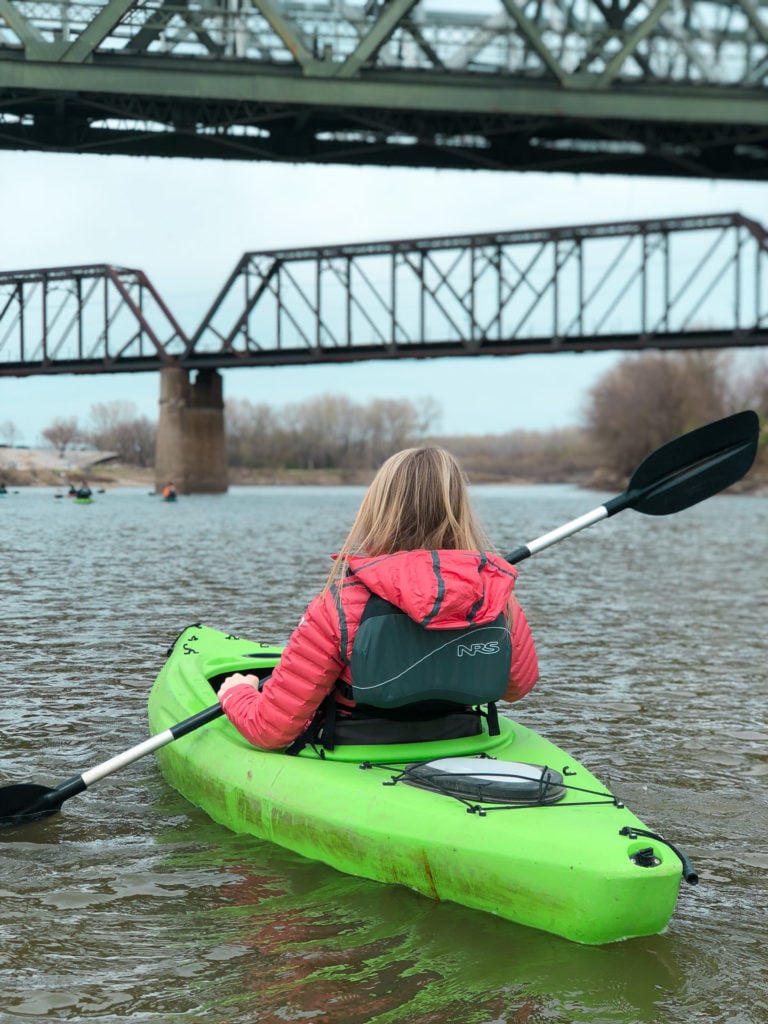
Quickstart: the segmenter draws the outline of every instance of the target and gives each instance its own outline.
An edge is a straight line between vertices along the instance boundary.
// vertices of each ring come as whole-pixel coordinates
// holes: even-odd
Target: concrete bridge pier
[[[173,366],[161,369],[158,431],[155,464],[155,489],[159,493],[169,482],[173,482],[179,494],[210,493],[222,493],[228,490],[228,477],[224,423],[223,384],[220,374],[215,370],[198,370],[194,384],[190,382],[188,369]]]

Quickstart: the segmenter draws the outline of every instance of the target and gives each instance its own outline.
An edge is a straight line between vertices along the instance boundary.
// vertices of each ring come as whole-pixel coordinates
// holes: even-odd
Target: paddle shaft
[[[523,545],[506,555],[506,560],[512,564],[516,564],[563,539],[595,524],[608,516],[607,506],[599,506],[591,511]]]
[[[50,790],[27,810],[31,813],[38,813],[47,809],[56,810],[66,800],[82,792],[94,783],[183,736],[203,726],[223,714],[223,710],[220,704],[215,704],[162,732],[148,738],[133,747],[70,779]]]
[[[506,560],[513,564],[517,563],[556,543],[613,515],[627,506],[627,501],[622,501],[624,494],[605,504],[590,511],[526,544],[521,546],[506,556]]]
[[[202,711],[163,731],[148,738],[131,748],[86,771],[80,776],[85,788],[109,775],[181,737],[207,724],[223,714],[223,710],[220,704],[215,704]]]
[[[699,428],[668,443],[650,454],[634,472],[626,491],[587,513],[519,547],[506,556],[507,561],[516,564],[551,545],[627,508],[651,515],[666,515],[685,509],[733,485],[747,473],[755,458],[759,435],[759,418],[753,411],[747,410]]]

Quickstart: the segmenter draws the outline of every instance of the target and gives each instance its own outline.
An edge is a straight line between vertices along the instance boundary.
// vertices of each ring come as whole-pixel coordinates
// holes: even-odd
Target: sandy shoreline
[[[104,486],[154,486],[154,469],[124,465],[116,461],[115,453],[90,449],[68,450],[61,454],[53,449],[16,448],[0,445],[0,478],[6,485],[29,486],[68,486],[71,482],[78,483],[85,478],[89,483]]]
[[[68,451],[62,456],[53,449],[25,449],[0,447],[0,481],[9,486],[42,486],[69,487],[70,483],[78,484],[84,479],[92,486],[105,487],[133,487],[151,490],[155,488],[155,467],[140,467],[117,462],[114,454],[94,450]],[[310,486],[367,485],[373,473],[363,471],[305,470],[269,470],[230,468],[228,485],[263,486]]]

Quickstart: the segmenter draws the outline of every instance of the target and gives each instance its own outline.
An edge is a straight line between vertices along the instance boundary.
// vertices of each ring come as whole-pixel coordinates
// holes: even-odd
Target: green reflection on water
[[[215,862],[222,871],[222,887],[215,899],[187,920],[188,944],[204,961],[215,949],[215,977],[197,976],[197,993],[209,1013],[222,1020],[317,1020],[334,1024],[424,1024],[549,1021],[589,1022],[647,1022],[662,1020],[664,1003],[683,987],[684,979],[666,936],[601,947],[585,947],[452,904],[434,902],[408,890],[349,877],[249,837],[233,836],[193,810],[180,847],[178,830],[166,830],[159,839],[168,845],[167,866],[188,871],[193,865],[208,872]]]

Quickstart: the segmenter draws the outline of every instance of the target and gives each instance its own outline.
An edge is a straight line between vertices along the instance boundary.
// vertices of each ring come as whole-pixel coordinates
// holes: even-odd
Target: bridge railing
[[[0,0],[0,149],[129,154],[397,166],[631,174],[765,180],[768,173],[768,0],[312,0]]]

